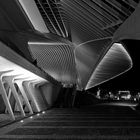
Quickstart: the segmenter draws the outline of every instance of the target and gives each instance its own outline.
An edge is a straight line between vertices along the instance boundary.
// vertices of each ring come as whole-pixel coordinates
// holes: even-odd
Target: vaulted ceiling
[[[72,38],[72,41],[77,44],[84,42],[88,40],[92,40],[105,37],[112,36],[113,34],[116,30],[133,12],[137,6],[139,1],[140,0],[35,0],[35,1],[40,12],[45,22],[45,23],[50,31],[51,32],[60,36],[67,37],[68,37],[68,32]]]
[[[7,32],[0,31],[0,36],[1,40],[5,42],[9,42],[11,48],[18,52],[20,51],[21,55],[26,58],[57,81],[65,85],[76,84],[78,89],[88,89],[93,87],[117,76],[128,70],[132,67],[132,62],[131,58],[127,52],[122,43],[113,41],[113,37],[116,32],[124,23],[134,12],[138,5],[139,0],[26,0],[14,0],[15,4],[15,5],[8,0],[4,0],[12,4],[12,6],[8,9],[6,6],[6,2],[0,2],[2,11],[4,11],[4,17],[8,18],[7,22],[3,22],[3,28],[7,28]],[[17,11],[10,12],[10,8],[13,7],[16,5],[19,9],[18,13]],[[16,17],[13,16],[16,12],[19,18],[18,25],[16,22]],[[19,47],[20,44],[23,47]],[[2,15],[1,18],[3,20]]]

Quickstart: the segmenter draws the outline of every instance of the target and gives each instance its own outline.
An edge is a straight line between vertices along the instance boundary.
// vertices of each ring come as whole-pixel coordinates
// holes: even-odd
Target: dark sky
[[[104,83],[99,86],[97,86],[104,89],[113,90],[129,90],[140,91],[140,41],[132,40],[134,41],[130,40],[124,40],[123,42],[125,46],[126,50],[127,50],[131,57],[133,62],[133,66],[132,69],[125,73],[109,81]],[[96,87],[95,87],[96,90],[98,88]],[[93,91],[94,89],[94,88],[92,89]]]

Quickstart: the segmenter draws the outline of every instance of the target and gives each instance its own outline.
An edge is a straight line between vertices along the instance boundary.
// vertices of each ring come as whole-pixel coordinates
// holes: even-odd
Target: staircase
[[[44,140],[49,139],[54,140],[52,139],[59,140],[57,139],[64,140],[66,139],[71,140],[77,139],[81,140],[85,139],[86,140],[115,140],[113,139],[120,140],[127,140],[129,139],[140,140],[140,115],[129,107],[111,106],[94,106],[96,107],[76,108],[71,109],[65,108],[67,109],[61,108],[55,108],[39,114],[34,115],[33,118],[30,118],[23,120],[25,122],[18,122],[17,124],[13,124],[4,128],[3,127],[0,131],[0,139],[5,140],[15,140],[19,139],[30,140],[37,140],[39,139]]]

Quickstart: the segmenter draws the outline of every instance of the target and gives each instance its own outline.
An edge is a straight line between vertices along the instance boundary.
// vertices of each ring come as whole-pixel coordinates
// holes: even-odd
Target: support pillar
[[[72,107],[76,106],[75,105],[76,94],[77,92],[76,88],[73,88],[72,95],[73,96],[72,101]]]
[[[15,82],[18,86],[20,90],[25,102],[27,107],[28,107],[30,114],[33,114],[33,111],[30,104],[25,91],[23,87],[23,81],[26,79],[15,79]]]
[[[25,113],[23,109],[23,107],[17,92],[14,85],[14,78],[17,76],[5,76],[4,78],[5,80],[9,85],[11,89],[15,99],[17,103],[20,110],[22,116],[25,117]]]
[[[1,71],[0,74],[0,90],[1,92],[0,93],[2,96],[4,102],[7,110],[10,115],[12,120],[15,120],[15,117],[11,106],[9,100],[7,96],[7,94],[4,87],[2,79],[3,78],[3,74],[7,73],[8,72],[10,71]]]
[[[36,80],[27,80],[23,82],[23,86],[25,89],[33,104],[34,109],[33,110],[33,111],[37,112],[41,111],[39,109],[36,101],[31,90],[30,84],[32,84],[30,83]]]
[[[9,101],[10,101],[11,93],[11,89],[9,87],[8,95],[7,96]],[[5,113],[9,112],[8,111],[6,107]]]

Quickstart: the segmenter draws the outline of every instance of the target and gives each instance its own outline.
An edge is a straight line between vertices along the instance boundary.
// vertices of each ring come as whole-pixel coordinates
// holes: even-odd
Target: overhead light
[[[32,41],[30,41],[29,40],[28,45],[50,45],[54,46],[63,45],[67,45],[69,44],[58,42],[39,42],[33,41],[35,42]]]

